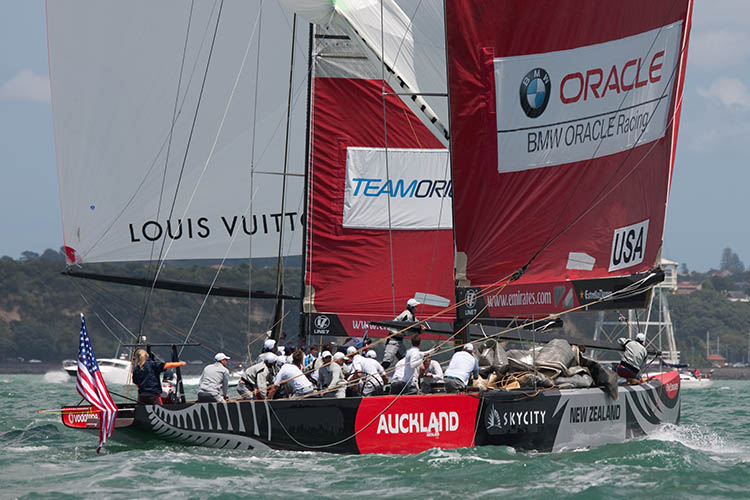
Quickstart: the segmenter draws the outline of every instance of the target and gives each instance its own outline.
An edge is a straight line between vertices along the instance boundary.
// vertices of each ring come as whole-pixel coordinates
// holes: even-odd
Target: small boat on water
[[[118,358],[102,358],[98,360],[99,367],[101,371],[102,376],[106,383],[124,385],[132,384],[131,369],[131,363],[128,357],[124,355]],[[71,377],[76,377],[78,372],[78,362],[75,360],[65,360],[63,363],[63,370],[67,372]]]
[[[696,376],[696,374],[689,371],[682,370],[678,373],[680,373],[680,382],[681,388],[686,389],[701,389],[708,388],[713,386],[713,380],[709,378],[702,376]]]

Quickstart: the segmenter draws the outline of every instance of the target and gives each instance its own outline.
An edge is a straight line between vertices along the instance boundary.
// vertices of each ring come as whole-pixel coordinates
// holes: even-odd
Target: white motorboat
[[[692,373],[684,371],[680,371],[680,384],[683,389],[702,389],[710,387],[713,385],[713,381],[709,378],[701,377],[697,377]]]
[[[131,367],[131,361],[127,358],[122,357],[120,358],[99,358],[98,363],[102,376],[106,383],[111,384],[116,384],[125,385],[132,384]],[[69,375],[73,377],[77,376],[78,364],[76,360],[65,360],[63,363],[63,368]]]

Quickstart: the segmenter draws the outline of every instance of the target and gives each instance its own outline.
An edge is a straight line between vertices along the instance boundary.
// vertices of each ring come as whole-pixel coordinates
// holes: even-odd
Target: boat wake
[[[750,450],[727,441],[723,436],[700,425],[695,424],[683,425],[666,424],[644,439],[668,442],[676,442],[691,449],[705,453],[718,460],[729,460],[745,462],[749,461]]]
[[[54,371],[49,371],[44,374],[44,381],[48,383],[59,384],[66,383],[75,379],[69,376],[65,371],[61,370],[52,370]]]

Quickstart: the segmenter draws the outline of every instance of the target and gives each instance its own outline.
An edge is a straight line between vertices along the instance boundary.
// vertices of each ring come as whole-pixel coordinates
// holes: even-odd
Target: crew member
[[[377,355],[375,351],[369,350],[361,363],[361,371],[363,378],[360,382],[360,393],[364,396],[370,396],[382,394],[384,384],[386,384],[388,379],[385,371],[382,366],[377,360]]]
[[[386,344],[383,358],[382,367],[387,368],[398,360],[404,358],[403,334],[398,334],[389,338]],[[408,322],[415,323],[418,321],[415,315],[416,308],[420,303],[416,299],[412,298],[407,301],[407,308],[400,314],[394,318],[394,321]]]
[[[616,366],[616,371],[619,376],[624,378],[631,382],[636,382],[640,372],[647,357],[647,350],[644,346],[646,338],[644,333],[637,333],[635,340],[623,338],[618,339],[619,343],[624,345],[624,351],[620,363]]]
[[[418,375],[421,392],[427,394],[432,393],[435,385],[444,383],[444,374],[439,362],[432,359],[430,355],[426,355],[422,364],[418,369]]]
[[[288,383],[287,391],[290,395],[301,396],[308,394],[314,391],[314,386],[303,373],[302,366],[304,354],[301,350],[296,350],[292,356],[292,363],[288,363],[284,364],[276,375],[274,381],[274,385],[278,387]]]
[[[471,377],[477,378],[479,373],[479,368],[477,360],[473,355],[473,345],[469,343],[464,345],[463,350],[455,353],[452,357],[448,367],[444,374],[444,383],[446,392],[450,393],[454,393],[466,391]]]
[[[332,361],[332,356],[329,350],[324,350],[316,361],[315,366],[317,367],[316,371],[317,375],[318,389],[323,389],[330,384],[332,376],[332,371],[331,367]]]
[[[325,385],[321,385],[324,392],[323,397],[334,398],[344,398],[346,395],[346,389],[347,385],[346,378],[343,371],[344,362],[346,357],[343,353],[338,352],[333,355],[333,362],[327,367],[321,367],[321,373],[325,368],[330,368],[330,381]]]
[[[269,352],[276,354],[276,340],[271,338],[267,338],[264,342],[262,353]],[[266,335],[270,335],[271,333],[269,330],[266,334]]]
[[[307,371],[313,367],[314,363],[317,359],[318,355],[318,345],[314,345],[309,348],[309,353],[305,355],[303,361],[304,367]]]
[[[158,376],[165,370],[187,365],[184,361],[176,362],[159,362],[152,358],[145,349],[137,349],[135,353],[136,362],[132,372],[132,382],[138,386],[138,403],[147,404],[161,404],[162,387]]]
[[[227,367],[227,361],[231,358],[222,352],[215,354],[215,363],[205,367],[203,371],[199,382],[198,397],[198,402],[223,402],[227,397],[229,373]]]
[[[267,390],[269,383],[272,383],[271,370],[276,361],[277,356],[271,352],[266,352],[261,355],[261,362],[255,364],[245,370],[237,386],[237,390],[242,399],[256,399],[258,400],[267,398]]]
[[[401,394],[404,389],[406,385],[406,381],[404,380],[404,376],[405,358],[402,358],[396,363],[392,377],[391,381],[390,390],[390,394]]]
[[[417,384],[416,370],[423,362],[424,356],[432,353],[432,350],[422,351],[419,348],[421,344],[421,338],[419,334],[415,334],[411,339],[412,346],[405,352],[404,361],[405,359],[403,381],[407,384],[406,393],[416,392]]]
[[[322,384],[319,378],[319,370],[323,365],[331,362],[331,359],[325,361],[321,353],[315,361],[313,365],[314,370],[311,375],[313,379],[318,381],[318,385],[321,386]],[[323,353],[328,352],[329,355],[335,351],[333,344],[330,342],[326,342],[323,346]]]

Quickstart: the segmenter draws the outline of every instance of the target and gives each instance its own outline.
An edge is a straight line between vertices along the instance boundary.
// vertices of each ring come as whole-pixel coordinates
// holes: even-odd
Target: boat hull
[[[159,406],[122,404],[113,440],[170,440],[186,444],[235,449],[275,449],[356,454],[365,453],[410,454],[437,447],[446,449],[491,445],[510,446],[517,449],[553,452],[618,442],[649,433],[664,423],[679,423],[680,411],[679,376],[666,374],[639,385],[620,386],[617,400],[613,400],[598,388],[561,390],[553,389],[536,392],[492,391],[474,395],[451,395],[389,396],[335,399],[322,398],[214,403],[190,403]],[[97,429],[99,419],[93,412],[88,419],[79,417],[76,426],[62,420],[70,427]]]

